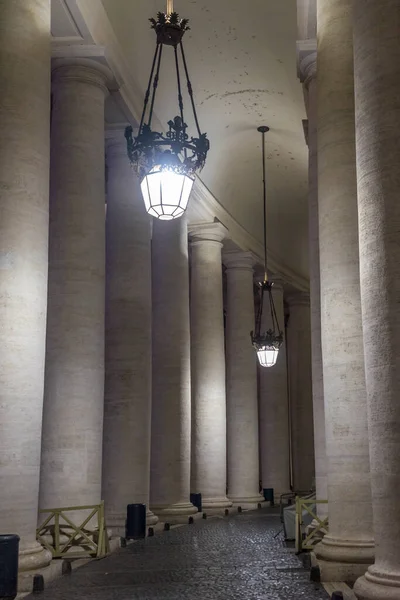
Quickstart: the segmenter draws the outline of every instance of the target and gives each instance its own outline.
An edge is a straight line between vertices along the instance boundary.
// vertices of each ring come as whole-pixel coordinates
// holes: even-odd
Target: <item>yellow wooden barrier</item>
[[[98,505],[67,507],[40,510],[39,514],[47,516],[37,530],[37,541],[51,552],[54,558],[83,558],[87,557],[98,558],[105,556],[109,551],[109,545],[104,513],[104,502]],[[80,525],[76,525],[73,521],[77,512],[90,511],[83,519]],[[88,523],[97,516],[97,528],[84,529]],[[67,513],[74,513],[74,515],[67,516]],[[75,548],[80,550],[74,553]],[[52,544],[48,539],[52,538]]]
[[[317,542],[321,540],[321,534],[326,534],[328,531],[328,516],[322,520],[310,507],[315,504],[327,504],[328,500],[305,499],[300,497],[296,497],[296,512],[295,531],[296,535],[295,540],[295,550],[297,554],[307,550],[312,550]],[[303,508],[307,511],[316,523],[316,526],[309,533],[303,537]]]

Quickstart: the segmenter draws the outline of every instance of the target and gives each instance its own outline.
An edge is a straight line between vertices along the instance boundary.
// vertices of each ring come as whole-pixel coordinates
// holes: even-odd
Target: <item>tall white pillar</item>
[[[153,301],[152,366],[153,379],[152,400],[151,459],[151,480],[150,493],[152,510],[162,521],[175,522],[187,522],[188,516],[198,511],[190,502],[190,449],[191,427],[190,371],[189,277],[187,226],[186,217],[171,221],[153,220],[152,256],[152,297]]]
[[[367,408],[361,311],[358,233],[355,137],[353,59],[352,0],[317,0],[318,16],[318,190],[320,239],[322,345],[327,459],[328,469],[329,533],[316,548],[323,581],[354,581],[373,562],[374,552],[367,419]]]
[[[286,340],[284,340],[279,352],[276,364],[269,368],[259,366],[259,370],[260,442],[262,488],[273,488],[275,501],[279,501],[281,495],[290,491],[290,453],[287,367],[286,358]],[[284,334],[284,317],[283,286],[279,281],[274,280],[272,291],[276,312],[280,328]],[[263,310],[266,319],[269,314],[269,303],[266,298]]]
[[[311,331],[312,377],[315,471],[316,498],[320,500],[327,500],[328,496],[327,485],[327,471],[323,377],[321,337],[321,309],[320,276],[319,231],[318,198],[317,105],[317,56],[315,51],[307,55],[300,64],[300,69],[304,87],[308,122],[308,134],[309,164],[308,174],[309,188],[308,200],[309,214],[309,255],[310,289]],[[325,518],[329,512],[326,504],[319,504],[317,508],[317,513],[321,518]]]
[[[306,491],[311,490],[313,483],[315,470],[314,449],[313,420],[312,376],[311,363],[311,334],[310,299],[308,293],[291,293],[287,298],[289,309],[289,318],[287,330],[288,364],[288,370],[291,416],[293,479],[293,486],[296,491]]]
[[[227,229],[219,223],[212,223],[190,227],[191,255],[191,343],[192,387],[192,465],[191,492],[202,494],[202,507],[209,510],[221,510],[232,505],[226,496],[226,396],[222,274],[221,248],[223,239],[227,236]]]
[[[106,308],[105,331],[105,391],[103,441],[103,468],[102,487],[107,523],[118,535],[125,535],[126,505],[133,503],[146,504],[148,524],[153,524],[158,520],[149,509],[150,468],[151,390],[151,249],[150,220],[145,209],[138,180],[129,163],[123,129],[106,133],[107,143],[106,147],[108,174],[107,185],[106,246]]]
[[[400,89],[400,40],[399,36],[400,6],[398,0],[353,1],[356,132],[361,290],[364,344],[369,416],[369,439],[374,528],[376,546],[375,563],[356,584],[354,590],[357,598],[364,600],[397,600],[400,596],[400,506],[399,501],[400,479],[399,451],[400,445],[400,263],[399,236],[400,208],[399,204],[400,152],[398,132],[400,123],[399,105]]]
[[[37,569],[49,563],[51,555],[36,542],[44,373],[48,254],[50,80],[50,1],[0,0],[0,95],[0,211],[0,319],[2,358],[0,384],[0,534],[13,533],[20,535],[19,571],[21,575],[32,569]],[[32,591],[31,583],[28,579],[20,582],[19,591]]]
[[[250,333],[254,328],[255,317],[253,287],[253,272],[254,258],[250,252],[225,252],[222,257],[226,268],[227,284],[226,346],[227,368],[227,408],[228,496],[235,506],[246,508],[255,508],[262,499],[259,494],[258,410],[257,389],[257,357],[251,343]]]
[[[84,60],[74,64],[60,64],[53,73],[50,204],[49,283],[41,474],[40,503],[41,508],[95,504],[101,500],[101,474],[104,386],[105,243],[104,103],[108,70],[93,61]]]

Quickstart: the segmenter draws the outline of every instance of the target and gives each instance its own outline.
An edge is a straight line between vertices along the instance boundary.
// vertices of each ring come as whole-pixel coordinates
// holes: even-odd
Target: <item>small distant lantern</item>
[[[253,346],[257,353],[259,364],[263,367],[272,367],[276,364],[280,348],[283,342],[283,334],[279,326],[274,303],[272,291],[273,283],[268,280],[267,269],[267,261],[266,208],[266,180],[265,157],[265,133],[269,131],[269,127],[264,126],[257,128],[262,135],[262,156],[263,178],[263,195],[264,217],[264,278],[260,285],[260,299],[259,308],[256,319],[255,330],[250,333]],[[271,327],[267,330],[263,331],[262,326],[264,303],[269,303],[269,311],[271,318]]]

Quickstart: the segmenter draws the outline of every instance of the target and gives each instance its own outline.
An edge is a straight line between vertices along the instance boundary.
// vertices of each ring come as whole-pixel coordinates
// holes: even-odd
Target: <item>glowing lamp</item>
[[[151,169],[149,173],[142,178],[141,187],[142,193],[146,209],[151,216],[164,220],[171,220],[182,216],[186,209],[194,181],[194,178],[184,174],[176,173],[173,169],[163,168],[160,164]]]

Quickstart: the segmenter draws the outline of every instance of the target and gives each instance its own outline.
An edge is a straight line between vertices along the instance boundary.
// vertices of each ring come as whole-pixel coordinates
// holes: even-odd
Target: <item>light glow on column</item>
[[[184,213],[187,207],[189,198],[194,182],[194,178],[178,173],[171,169],[164,169],[159,165],[153,167],[149,173],[144,177],[141,183],[141,189],[147,212],[154,217],[163,220],[170,220],[181,217]]]

